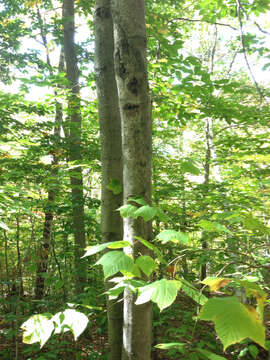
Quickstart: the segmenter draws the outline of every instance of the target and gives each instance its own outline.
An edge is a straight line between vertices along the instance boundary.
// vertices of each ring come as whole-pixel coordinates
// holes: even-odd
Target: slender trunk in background
[[[11,290],[10,285],[10,276],[9,272],[8,255],[8,240],[6,230],[3,230],[4,236],[4,248],[5,264],[6,276],[6,280],[8,292],[9,295]]]
[[[122,160],[121,137],[121,123],[117,89],[114,68],[114,50],[113,27],[110,5],[110,0],[96,0],[95,5],[94,21],[95,37],[95,75],[97,90],[101,145],[101,154],[102,168],[101,221],[102,241],[106,242],[122,240],[123,234],[121,217],[119,211],[115,211],[122,205],[122,190],[113,192],[107,188],[108,184],[113,180],[122,185]],[[122,344],[123,307],[122,302],[111,301],[107,300],[109,351],[108,360],[121,360]],[[112,283],[107,283],[107,286]]]
[[[19,283],[19,288],[18,295],[19,297],[23,296],[24,292],[23,280],[22,269],[21,251],[20,248],[20,219],[18,214],[16,217],[16,238],[17,256],[17,272]]]
[[[203,182],[204,187],[203,192],[204,192],[203,197],[203,207],[202,212],[206,209],[207,205],[205,199],[205,198],[208,194],[209,190],[210,168],[211,158],[212,136],[212,123],[211,119],[207,118],[206,117],[205,124],[205,130],[206,146],[205,153],[204,174],[204,184]],[[208,238],[209,234],[208,234],[204,231],[203,231],[201,239],[202,249],[204,251],[203,255],[206,260],[206,251],[208,248]],[[201,280],[204,280],[207,276],[207,263],[205,260],[204,262],[201,266]]]
[[[66,66],[66,73],[69,84],[68,87],[68,107],[69,129],[69,138],[67,139],[69,147],[69,161],[74,163],[80,164],[82,159],[81,148],[81,123],[82,121],[80,109],[79,78],[79,72],[76,55],[74,38],[75,34],[74,9],[74,0],[63,0],[63,13],[64,35],[64,50]],[[86,259],[81,259],[86,245],[85,234],[84,211],[83,180],[82,169],[80,165],[70,170],[70,178],[72,202],[73,230],[74,230],[75,250],[74,254],[75,258],[75,289],[76,293],[82,293],[86,282]]]
[[[143,0],[132,1],[122,0],[112,0],[112,10],[114,26],[115,60],[115,69],[119,98],[119,104],[121,117],[122,133],[124,203],[127,204],[129,198],[138,196],[143,197],[151,206],[152,158],[152,135],[151,104],[149,94],[147,71],[146,49],[145,9]],[[152,337],[152,306],[150,302],[139,306],[134,305],[135,295],[127,288],[124,293],[124,309],[123,342],[122,360],[150,360]],[[146,249],[138,243],[134,237],[138,236],[150,241],[152,237],[152,222],[145,222],[140,218],[136,219],[124,218],[124,239],[130,242],[135,247],[124,249],[127,253],[136,258],[138,254],[146,254]]]
[[[39,248],[38,253],[38,258],[36,278],[35,293],[35,299],[41,299],[44,297],[45,289],[45,276],[48,270],[48,264],[50,249],[50,242],[51,238],[54,214],[55,197],[58,191],[58,166],[59,160],[57,155],[57,151],[60,147],[60,129],[62,121],[63,115],[62,106],[56,99],[55,108],[54,140],[53,160],[52,161],[51,168],[50,181],[48,185],[48,195],[45,207],[44,208],[45,218],[44,222],[43,231],[42,241]],[[64,62],[63,55],[61,52],[59,63],[59,72],[63,72]],[[48,65],[50,65],[49,57],[48,59]]]

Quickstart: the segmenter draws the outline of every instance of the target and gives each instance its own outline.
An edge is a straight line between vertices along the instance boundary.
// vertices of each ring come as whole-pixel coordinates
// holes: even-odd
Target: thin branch
[[[217,26],[215,25],[214,41],[213,44],[211,52],[210,68],[209,71],[210,69],[210,74],[213,74],[214,68],[214,60],[216,52],[217,40],[218,31],[217,30]]]
[[[254,22],[254,23],[257,27],[259,30],[260,31],[265,34],[270,35],[270,33],[265,30],[255,21]]]
[[[236,0],[237,12],[238,17],[239,21],[240,29],[240,34],[243,52],[246,64],[249,71],[252,79],[260,96],[261,99],[263,99],[264,95],[254,75],[248,60],[246,48],[244,38],[243,23],[241,18],[241,14],[242,6],[240,0]]]
[[[236,50],[233,56],[232,60],[230,64],[227,72],[227,76],[229,75],[231,71],[237,55],[238,55],[239,51],[240,50]]]
[[[167,24],[177,21],[181,21],[196,22],[209,23],[207,24],[214,25],[223,26],[231,28],[233,30],[237,31],[238,29],[229,24],[222,23],[216,22],[215,23],[211,23],[205,20],[197,19],[192,19],[180,17],[178,18],[172,19],[167,22]]]

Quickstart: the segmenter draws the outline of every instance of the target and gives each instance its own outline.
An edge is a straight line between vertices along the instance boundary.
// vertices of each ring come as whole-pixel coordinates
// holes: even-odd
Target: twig
[[[250,73],[252,79],[260,96],[261,100],[263,99],[264,95],[254,75],[248,60],[246,48],[244,39],[243,24],[241,17],[241,10],[243,9],[241,4],[240,0],[236,0],[237,13],[239,21],[240,29],[240,34],[243,52],[246,64]]]
[[[232,29],[233,30],[237,31],[238,29],[229,24],[222,23],[216,22],[215,23],[211,23],[205,20],[197,19],[192,19],[180,17],[178,18],[172,19],[167,22],[167,24],[171,23],[175,21],[181,21],[198,22],[207,23],[211,25],[215,25],[228,27]]]
[[[270,35],[270,33],[265,30],[255,21],[254,23],[261,32],[265,34]]]

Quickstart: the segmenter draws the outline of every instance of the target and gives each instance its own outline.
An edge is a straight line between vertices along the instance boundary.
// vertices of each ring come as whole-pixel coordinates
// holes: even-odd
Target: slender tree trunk
[[[205,153],[204,174],[204,187],[203,192],[204,190],[203,211],[206,207],[205,198],[208,194],[209,190],[210,168],[211,158],[212,133],[212,123],[211,119],[207,118],[206,117],[205,124],[205,128],[206,146]],[[204,258],[206,258],[206,252],[208,248],[208,237],[204,230],[201,239],[202,248],[204,251]],[[205,260],[204,262],[201,266],[201,280],[204,280],[207,276],[207,263]]]
[[[101,146],[102,174],[102,183],[101,222],[102,238],[103,242],[121,240],[123,236],[121,216],[117,210],[122,205],[122,191],[115,193],[106,187],[112,180],[122,184],[122,160],[121,137],[121,124],[117,89],[114,68],[114,50],[113,27],[110,5],[110,0],[96,0],[95,7],[94,23],[95,33],[95,73],[98,97],[98,104],[100,128]],[[122,349],[122,337],[123,309],[122,302],[111,301],[107,300],[108,332],[110,352],[108,358],[110,360],[120,360]]]
[[[24,292],[23,282],[22,267],[21,252],[20,247],[20,219],[18,214],[16,217],[16,239],[17,257],[17,272],[19,280],[19,289],[18,293],[19,297],[22,296],[23,296]]]
[[[52,167],[48,192],[48,196],[46,205],[44,210],[45,214],[45,218],[44,222],[43,231],[42,241],[40,247],[38,251],[38,259],[36,280],[35,293],[35,299],[41,299],[44,297],[45,287],[45,276],[48,270],[48,264],[50,249],[50,243],[54,216],[54,212],[53,208],[55,204],[55,198],[58,191],[58,167],[59,159],[57,155],[57,151],[61,145],[59,144],[60,138],[60,129],[62,121],[63,115],[62,107],[60,103],[56,99],[55,106],[55,115],[54,136],[54,140],[55,148],[52,155],[53,156]],[[59,62],[59,72],[63,71],[64,63],[63,55],[61,52]],[[50,61],[48,57],[48,64],[50,67]],[[57,95],[56,91],[54,95]]]
[[[10,276],[9,272],[8,255],[8,240],[6,230],[3,230],[4,236],[4,248],[5,264],[6,276],[6,280],[8,292],[9,295],[11,290],[10,285]]]
[[[75,33],[74,10],[74,0],[63,0],[63,12],[64,34],[64,50],[66,65],[66,72],[69,83],[68,104],[69,130],[69,136],[68,140],[69,150],[69,161],[80,164],[82,159],[81,148],[81,122],[82,122],[80,109],[79,80],[79,72],[75,47],[74,37]],[[86,245],[85,235],[84,212],[83,181],[82,169],[80,165],[70,170],[70,176],[72,203],[72,208],[73,224],[75,243],[75,289],[77,294],[83,291],[86,281],[86,260],[81,258]]]
[[[151,205],[152,145],[152,133],[151,106],[148,85],[146,55],[146,38],[144,1],[112,0],[112,9],[114,25],[115,47],[115,68],[119,99],[122,129],[123,173],[124,197],[124,203],[127,204],[129,198],[133,196],[141,196]],[[152,336],[152,303],[134,306],[134,294],[127,288],[124,294],[124,312],[122,360],[150,360]],[[134,237],[138,236],[151,241],[152,235],[152,226],[150,221],[146,223],[141,219],[124,218],[124,239],[128,241],[135,246],[124,250],[136,259],[138,254],[145,254],[146,250],[136,242]]]

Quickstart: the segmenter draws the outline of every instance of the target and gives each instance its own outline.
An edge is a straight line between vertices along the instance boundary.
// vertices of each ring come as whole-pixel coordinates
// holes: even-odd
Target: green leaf
[[[213,298],[208,300],[206,304],[202,308],[199,317],[201,320],[212,321],[214,322],[216,331],[224,346],[224,350],[231,345],[239,342],[246,338],[249,338],[263,347],[265,347],[265,329],[259,318],[258,314],[254,308],[248,308],[238,301],[237,297],[227,297],[225,298]]]
[[[151,300],[158,305],[161,311],[166,308],[170,306],[174,301],[181,286],[182,285],[180,281],[163,279],[162,280],[156,281],[150,284],[143,287],[139,288],[139,295],[135,303],[137,305],[145,303]]]
[[[200,220],[198,223],[198,225],[204,229],[205,231],[212,232],[223,232],[227,233],[231,235],[233,235],[234,234],[223,225],[217,222],[211,222],[207,220]]]
[[[253,358],[254,359],[256,359],[259,353],[259,351],[257,347],[255,345],[251,344],[248,348],[249,352]]]
[[[134,215],[138,208],[136,206],[129,204],[128,204],[121,206],[118,210],[120,211],[120,215],[125,218],[129,218],[130,217],[135,218],[136,216]]]
[[[121,270],[122,274],[129,278],[131,278],[136,277],[141,278],[141,272],[139,266],[136,264],[134,264],[132,271]]]
[[[244,287],[247,297],[252,297],[252,296],[256,298],[258,307],[257,308],[259,314],[261,318],[262,319],[263,319],[264,309],[265,303],[267,299],[267,295],[265,291],[261,289],[261,287],[257,284],[253,282],[246,280],[235,280],[237,279],[233,280],[238,283],[243,287]]]
[[[86,252],[82,257],[90,256],[94,254],[98,253],[102,251],[106,248],[115,249],[123,248],[127,246],[131,246],[131,244],[127,241],[122,241],[122,240],[120,241],[110,242],[96,245],[87,247],[85,250],[86,250]]]
[[[162,222],[166,222],[170,221],[170,217],[166,214],[164,212],[161,208],[157,207],[155,208],[156,210],[156,215]]]
[[[132,259],[123,252],[121,251],[110,251],[103,255],[96,263],[96,265],[102,265],[105,279],[115,274],[120,271],[126,271],[131,273],[133,269],[134,265],[134,263]]]
[[[200,169],[194,165],[194,161],[190,160],[192,159],[188,159],[184,161],[183,161],[181,165],[181,169],[183,173],[189,173],[193,175],[200,175]]]
[[[23,330],[23,342],[27,344],[31,344],[37,342],[41,343],[40,344],[41,349],[50,337],[54,329],[54,325],[52,321],[47,316],[40,314],[36,314],[31,317],[20,326]]]
[[[109,183],[108,183],[106,187],[107,189],[112,191],[114,195],[118,195],[123,192],[123,187],[121,183],[118,179],[111,178]]]
[[[149,277],[153,271],[157,269],[158,268],[158,264],[152,259],[152,257],[145,255],[146,256],[141,256],[137,258],[136,263],[145,274],[145,275]]]
[[[68,309],[63,312],[59,312],[53,316],[54,317],[50,320],[55,323],[55,333],[58,334],[63,333],[70,330],[73,334],[76,341],[79,336],[85,329],[88,323],[88,318],[84,314],[73,309]]]
[[[155,349],[156,348],[164,350],[168,350],[175,349],[179,351],[181,353],[183,353],[184,349],[185,349],[186,345],[185,343],[180,343],[177,342],[173,343],[163,343],[155,345]]]
[[[140,237],[136,236],[134,236],[135,239],[139,241],[146,247],[154,252],[157,256],[160,261],[164,263],[166,261],[163,258],[162,254],[158,248],[148,241]]]
[[[183,292],[191,298],[197,303],[201,305],[204,305],[208,300],[208,298],[204,295],[203,295],[201,291],[200,291],[187,281],[183,279],[181,279],[182,284],[181,289]]]
[[[214,292],[218,290],[222,287],[227,285],[227,284],[231,282],[231,279],[226,278],[212,277],[208,277],[202,281],[200,282],[202,283],[209,286],[211,291],[215,291]]]
[[[164,230],[155,237],[163,243],[161,244],[165,244],[170,241],[171,241],[175,243],[180,243],[178,242],[184,243],[188,243],[189,241],[189,236],[182,232],[178,232],[174,230]]]
[[[208,359],[211,360],[225,360],[227,359],[219,355],[217,355],[207,350],[197,348],[196,351],[197,351],[203,355]]]
[[[144,205],[136,210],[134,214],[134,217],[138,217],[141,216],[144,220],[146,222],[152,219],[156,214],[157,210],[154,208],[148,205]]]
[[[261,233],[261,234],[270,233],[270,229],[264,225],[262,221],[261,220],[255,217],[251,214],[247,214],[243,217],[242,222],[243,220],[243,225],[249,230],[253,231],[257,231]]]
[[[134,198],[132,197],[127,200],[130,202],[134,202],[140,205],[145,206],[143,205],[148,205],[144,198],[140,197],[136,197]]]

